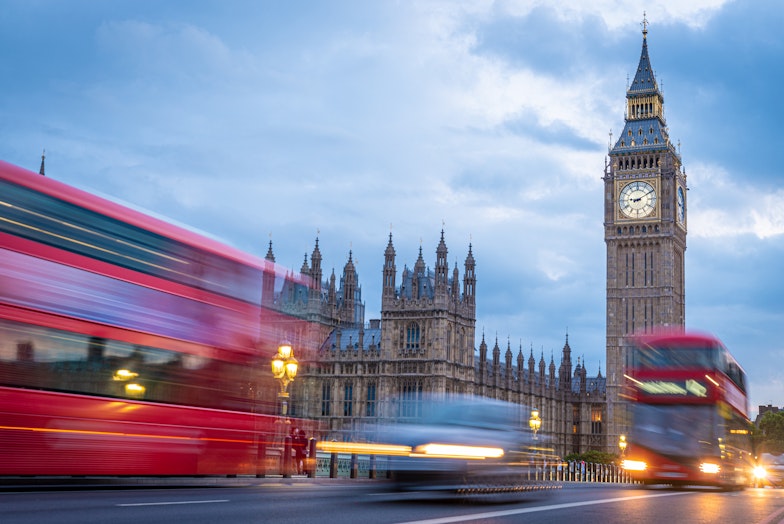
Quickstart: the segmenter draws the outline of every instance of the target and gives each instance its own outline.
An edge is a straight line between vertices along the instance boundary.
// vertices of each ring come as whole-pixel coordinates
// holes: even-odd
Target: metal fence
[[[311,438],[306,445],[307,457],[303,462],[304,472],[308,477],[374,479],[388,477],[388,457],[381,455],[368,455],[344,453],[332,453],[317,450],[316,440]],[[588,463],[584,461],[556,462],[551,464],[545,463],[527,473],[527,480],[587,483],[634,483],[628,473],[615,464]],[[291,437],[285,437],[283,448],[259,450],[264,459],[260,462],[266,464],[259,469],[258,476],[265,476],[269,473],[289,477],[298,472]]]
[[[320,452],[316,453],[315,476],[322,478],[363,478],[367,479],[382,478],[387,477],[387,457],[381,456]],[[540,466],[532,473],[528,479],[550,481],[594,483],[633,483],[627,472],[615,464],[601,464],[581,462],[570,462]]]

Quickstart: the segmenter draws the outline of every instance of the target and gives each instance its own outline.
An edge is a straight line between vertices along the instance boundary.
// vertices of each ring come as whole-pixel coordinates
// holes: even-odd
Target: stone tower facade
[[[623,131],[609,151],[604,174],[604,229],[607,277],[606,290],[606,333],[608,420],[607,451],[616,451],[619,436],[628,432],[625,405],[620,397],[629,335],[650,331],[658,327],[685,325],[685,309],[684,257],[686,248],[687,219],[686,206],[687,184],[679,153],[671,142],[664,114],[664,99],[655,78],[648,53],[647,38],[647,21],[643,20],[642,50],[636,74],[626,93],[627,105]]]
[[[417,401],[426,395],[447,398],[452,395],[473,394],[509,401],[541,410],[542,432],[552,438],[560,455],[602,448],[605,415],[605,380],[600,373],[589,379],[585,365],[573,366],[568,337],[557,368],[552,354],[548,368],[542,355],[537,370],[532,350],[526,369],[521,347],[515,360],[508,343],[503,362],[497,340],[491,358],[483,335],[477,354],[475,329],[477,300],[476,261],[470,244],[462,266],[462,274],[456,262],[450,271],[448,264],[448,250],[443,231],[435,251],[435,266],[428,268],[421,246],[415,263],[398,272],[397,257],[391,233],[385,249],[382,276],[381,318],[365,322],[358,275],[350,252],[338,286],[334,273],[323,281],[318,239],[310,261],[306,258],[300,271],[312,281],[310,290],[286,284],[276,296],[276,308],[305,319],[316,350],[300,355],[300,374],[291,385],[291,415],[318,420],[318,438],[341,440],[355,438],[358,432],[382,422],[395,422],[416,415]],[[271,247],[267,258],[274,262]]]
[[[400,286],[396,288],[396,259],[391,233],[385,252],[384,277],[381,311],[381,358],[385,363],[385,371],[390,378],[383,391],[390,402],[411,403],[420,399],[423,394],[448,395],[473,393],[474,379],[474,346],[476,315],[476,287],[475,262],[470,244],[465,259],[462,286],[457,265],[450,276],[447,258],[448,251],[442,229],[440,241],[436,249],[436,259],[434,271],[426,267],[421,248],[413,268],[403,267]],[[387,404],[385,412],[396,417],[409,416],[408,406]]]
[[[496,339],[491,355],[488,359],[488,347],[483,335],[479,348],[477,364],[476,394],[520,404],[530,408],[539,410],[542,424],[540,431],[551,439],[557,454],[561,456],[593,450],[603,450],[605,439],[606,402],[605,389],[605,379],[599,370],[596,376],[589,377],[585,364],[572,367],[571,348],[567,336],[561,355],[560,364],[557,368],[552,354],[548,366],[542,353],[537,363],[531,348],[526,364],[521,347],[517,351],[516,364],[509,342],[501,360],[501,349]]]

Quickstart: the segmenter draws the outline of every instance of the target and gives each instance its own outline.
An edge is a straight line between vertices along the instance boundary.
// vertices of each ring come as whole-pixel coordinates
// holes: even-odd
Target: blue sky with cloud
[[[318,236],[326,270],[340,272],[352,250],[369,318],[379,317],[383,253],[391,226],[399,266],[414,264],[421,244],[426,262],[432,266],[443,222],[450,264],[461,268],[470,242],[477,262],[478,332],[506,347],[558,360],[567,330],[573,353],[585,359],[591,376],[605,367],[605,254],[601,179],[611,133],[622,130],[626,87],[640,57],[642,8],[647,11],[650,58],[663,93],[670,136],[679,142],[690,186],[686,264],[687,326],[717,333],[750,374],[752,404],[784,405],[784,278],[784,183],[779,162],[784,105],[781,101],[784,5],[772,0],[751,3],[714,0],[633,3],[615,1],[335,2],[199,1],[4,1],[0,13],[1,159],[36,170],[46,148],[47,176],[121,200],[208,233],[249,252],[263,256],[271,237],[278,262],[297,270]]]

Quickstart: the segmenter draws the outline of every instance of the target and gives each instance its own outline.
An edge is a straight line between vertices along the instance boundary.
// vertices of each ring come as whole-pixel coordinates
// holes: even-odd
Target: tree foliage
[[[617,462],[618,457],[617,455],[605,452],[593,450],[589,450],[582,454],[572,453],[564,457],[564,461],[569,462],[574,462],[585,461],[586,463],[605,464],[611,464]]]
[[[768,453],[779,454],[784,452],[784,411],[775,412],[767,411],[761,418],[758,424],[759,431],[757,437],[757,453]]]

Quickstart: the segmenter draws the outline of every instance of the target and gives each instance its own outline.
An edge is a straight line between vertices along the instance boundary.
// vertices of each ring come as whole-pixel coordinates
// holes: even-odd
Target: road
[[[643,489],[622,485],[567,484],[547,497],[507,503],[477,503],[392,494],[382,491],[378,483],[367,481],[340,482],[311,480],[306,482],[265,479],[261,481],[221,487],[116,487],[109,489],[94,488],[14,491],[0,492],[0,523],[11,524],[164,523],[215,524],[273,522],[277,524],[327,524],[333,522],[349,524],[441,524],[466,522],[501,523],[533,522],[538,523],[669,523],[739,523],[784,524],[784,490],[756,489],[727,493],[706,489],[679,490],[663,489]]]

